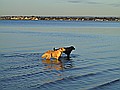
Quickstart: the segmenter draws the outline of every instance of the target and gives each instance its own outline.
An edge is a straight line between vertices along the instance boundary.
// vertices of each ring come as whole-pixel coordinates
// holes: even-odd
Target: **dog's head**
[[[70,48],[73,50],[75,50],[75,47],[71,46]]]
[[[64,48],[60,48],[58,49],[62,52],[66,50]]]

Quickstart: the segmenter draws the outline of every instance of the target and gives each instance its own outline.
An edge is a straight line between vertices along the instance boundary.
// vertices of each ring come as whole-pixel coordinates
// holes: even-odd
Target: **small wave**
[[[29,65],[16,67],[12,67],[2,70],[0,70],[1,71],[11,71],[16,70],[20,70],[23,69],[21,70],[26,69],[38,67],[40,66],[40,64],[36,64],[34,65]]]
[[[54,86],[52,85],[56,86],[56,85],[61,83],[62,84],[72,82],[70,81],[75,81],[81,78],[92,76],[94,76],[98,74],[99,73],[91,73],[87,74],[79,76],[70,76],[66,77],[53,81],[48,82],[41,84],[32,85],[28,88],[43,88],[51,86]]]
[[[119,70],[120,68],[113,68],[111,69],[107,69],[106,71],[106,69],[102,71],[91,73],[86,74],[78,76],[70,76],[62,78],[62,79],[49,82],[42,84],[40,84],[32,85],[31,88],[40,88],[38,89],[42,88],[46,88],[50,86],[54,86],[59,84],[62,83],[62,84],[72,82],[70,81],[75,81],[79,80],[83,78],[92,77],[99,75],[101,75],[106,72],[110,71]],[[116,79],[116,80],[111,81],[113,82],[108,82],[102,85],[99,86],[102,86],[112,83],[120,81],[120,79]],[[91,90],[94,88],[90,89]],[[96,87],[95,86],[95,88],[96,88]]]
[[[23,54],[19,53],[14,53],[12,54],[1,54],[0,56],[5,57],[33,57],[40,56],[42,54],[40,53],[27,53]]]
[[[89,47],[91,48],[101,48],[110,47],[110,45],[96,45],[94,46]]]
[[[91,65],[86,65],[82,67],[74,68],[68,69],[68,71],[75,70],[80,70],[93,68],[101,66],[101,64],[89,64]],[[67,70],[66,69],[66,71],[67,71]]]
[[[21,79],[29,78],[36,75],[41,74],[43,74],[42,70],[41,72],[30,73],[21,75],[11,76],[13,77],[4,78],[0,79],[1,82],[7,82],[16,80]]]
[[[108,69],[108,71],[120,70],[120,68],[111,68],[113,69]]]
[[[111,59],[119,59],[120,57],[120,56],[111,56],[111,57],[99,58],[96,59],[104,59],[102,60]]]
[[[3,63],[4,62],[4,58],[10,59],[9,58],[11,59],[4,63],[8,66],[7,67],[5,66],[4,65],[5,68],[1,70],[0,71],[0,72],[5,71],[10,71],[17,70],[28,69],[38,67],[42,64],[37,63],[35,64],[34,62],[34,64],[31,62],[36,61],[38,62],[39,60],[39,58],[41,54],[39,53],[27,53],[23,54],[17,53],[14,53],[10,54],[0,54],[0,55],[3,59]],[[22,63],[27,63],[29,64],[27,65],[19,65]],[[10,65],[11,63],[15,65]],[[28,63],[29,61],[31,63]]]
[[[76,68],[72,68],[65,71],[73,71],[71,70],[75,71],[74,70],[76,71],[88,69],[93,69],[99,67],[103,67],[105,65],[100,64],[96,64],[94,65],[90,65],[83,67]],[[96,74],[102,74],[110,71],[114,71],[112,72],[120,70],[120,69],[117,65],[116,67],[112,67],[111,69],[111,67],[99,70],[100,71],[96,71]],[[94,73],[95,73],[95,72],[94,71]]]
[[[120,79],[119,78],[111,81],[109,81],[104,83],[94,87],[87,90],[94,90],[102,88],[101,89],[103,88],[101,87],[109,86],[115,83],[119,82],[120,84]]]
[[[115,52],[120,52],[119,50],[106,50],[102,51],[97,51],[93,53],[104,53]]]

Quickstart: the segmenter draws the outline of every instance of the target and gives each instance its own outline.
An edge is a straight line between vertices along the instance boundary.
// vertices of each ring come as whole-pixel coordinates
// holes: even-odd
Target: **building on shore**
[[[77,17],[73,17],[67,16],[69,17],[65,16],[58,16],[60,17],[56,16],[57,17],[53,16],[47,16],[49,17],[43,16],[0,16],[0,20],[55,20],[66,21],[64,20],[71,21],[120,21],[120,17],[81,17],[75,16]]]

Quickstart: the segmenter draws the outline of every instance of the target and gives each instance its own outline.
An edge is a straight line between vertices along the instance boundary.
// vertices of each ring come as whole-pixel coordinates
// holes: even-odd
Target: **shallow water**
[[[120,90],[120,22],[87,22],[65,21],[0,21],[0,90],[43,90],[69,90],[67,89],[74,90]],[[41,59],[41,55],[46,51],[51,49],[65,46],[69,46],[74,44],[76,50],[72,52],[70,60],[66,60],[66,56],[64,53],[60,61],[54,60],[49,61]]]

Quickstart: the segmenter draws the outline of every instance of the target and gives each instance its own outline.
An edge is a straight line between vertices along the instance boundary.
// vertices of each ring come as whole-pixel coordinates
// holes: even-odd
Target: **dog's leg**
[[[56,57],[57,61],[59,58],[60,57]]]
[[[70,54],[67,54],[67,59],[70,60]]]

